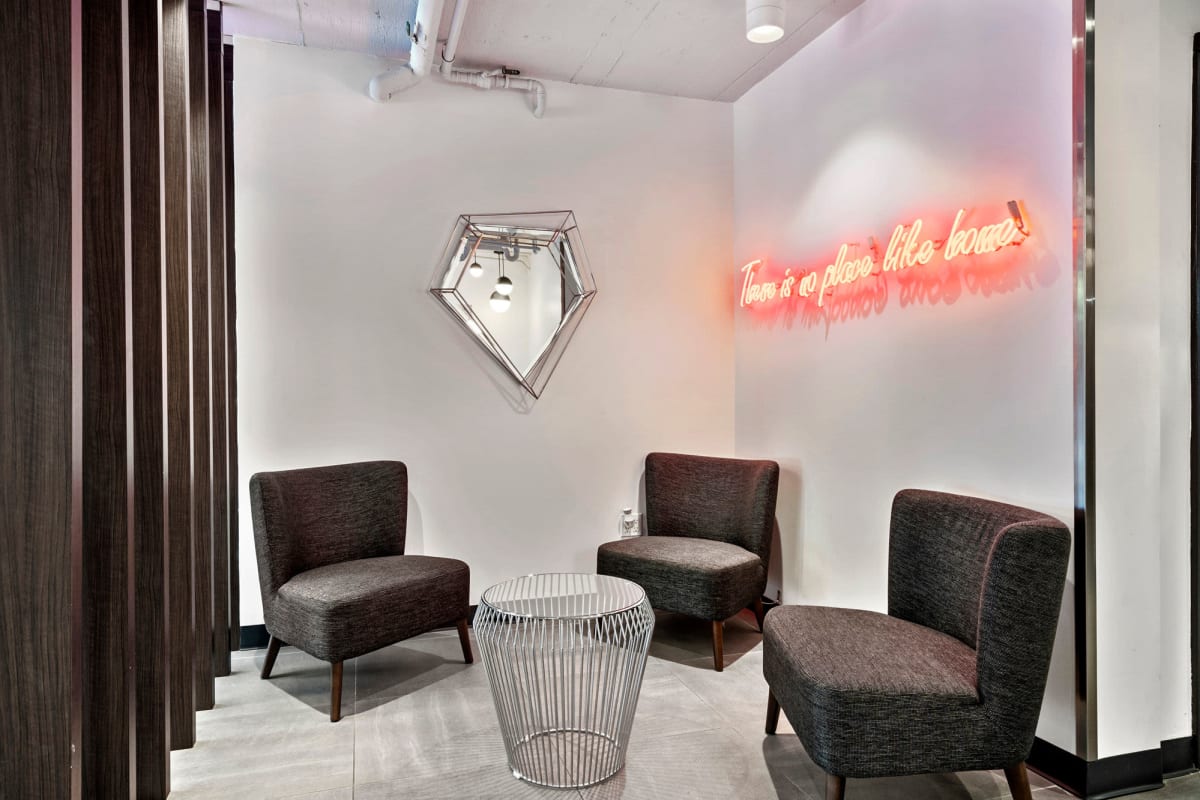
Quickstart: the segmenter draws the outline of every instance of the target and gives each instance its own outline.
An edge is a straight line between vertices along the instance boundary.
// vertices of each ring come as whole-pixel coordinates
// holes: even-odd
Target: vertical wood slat
[[[207,17],[205,0],[188,0],[188,70],[190,171],[192,392],[192,498],[193,520],[194,662],[196,711],[214,707],[213,642],[213,579],[212,558],[213,536],[211,408],[210,292],[209,228],[207,98]]]
[[[163,45],[162,73],[163,131],[163,194],[166,307],[167,441],[168,466],[169,574],[168,594],[170,645],[170,749],[190,748],[195,742],[194,609],[192,539],[191,372],[190,291],[190,208],[188,62],[188,0],[164,0],[162,7]]]
[[[128,48],[129,84],[128,117],[130,152],[136,155],[129,164],[129,216],[131,267],[134,460],[135,617],[137,625],[136,656],[136,724],[135,728],[136,792],[137,798],[166,798],[170,787],[169,719],[168,528],[166,499],[164,301],[165,272],[162,199],[162,168],[159,142],[161,26],[159,0],[129,0]]]
[[[79,710],[72,684],[72,546],[79,543],[73,514],[72,413],[73,282],[79,274],[72,248],[72,24],[80,9],[67,0],[17,0],[7,7],[0,33],[0,73],[6,77],[0,109],[0,237],[0,375],[0,480],[4,493],[0,510],[0,654],[0,708],[5,709],[5,742],[0,747],[0,775],[4,776],[3,791],[15,797],[66,798],[72,792],[72,716]]]
[[[211,312],[212,417],[213,603],[213,672],[215,676],[228,676],[231,670],[229,635],[230,581],[228,453],[226,326],[225,238],[224,99],[221,11],[209,9],[207,38],[209,197]]]
[[[234,49],[232,45],[223,45],[224,142],[225,212],[226,325],[228,398],[227,407],[229,512],[228,516],[230,604],[229,641],[231,650],[240,649],[240,583],[239,506],[240,486],[238,480],[236,287],[235,258],[233,115],[233,73]]]
[[[70,375],[70,443],[69,447],[71,492],[70,499],[70,645],[69,649],[70,665],[70,778],[69,795],[72,800],[82,800],[84,675],[83,572],[83,450],[82,441],[83,415],[81,397],[83,389],[83,191],[83,149],[84,113],[82,76],[83,66],[83,23],[82,0],[70,0],[70,106],[70,288],[71,296],[69,341]]]
[[[123,75],[125,0],[90,0],[84,4],[81,25],[83,116],[87,123],[82,136],[82,332],[83,336],[82,387],[82,641],[83,645],[82,784],[89,797],[130,797],[134,770],[132,741],[133,693],[132,522],[130,495],[133,487],[128,474],[132,432],[128,423],[127,363],[129,343],[126,328],[129,306],[127,274],[125,192],[126,149]]]

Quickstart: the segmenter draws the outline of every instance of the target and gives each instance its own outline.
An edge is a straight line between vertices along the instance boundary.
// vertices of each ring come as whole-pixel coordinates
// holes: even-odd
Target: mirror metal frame
[[[596,287],[574,214],[568,211],[460,215],[436,268],[429,290],[465,332],[484,349],[494,362],[534,399],[540,397],[572,337],[596,294]],[[564,291],[564,309],[557,328],[528,369],[523,371],[507,353],[459,289],[478,246],[487,240],[497,244],[510,244],[515,241],[550,249],[558,248],[559,256],[554,258],[563,279]]]

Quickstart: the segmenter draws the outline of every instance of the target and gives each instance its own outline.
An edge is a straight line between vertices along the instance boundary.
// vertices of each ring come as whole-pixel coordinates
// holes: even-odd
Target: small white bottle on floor
[[[641,536],[640,515],[631,508],[624,508],[621,513],[619,531],[621,537],[625,538]]]

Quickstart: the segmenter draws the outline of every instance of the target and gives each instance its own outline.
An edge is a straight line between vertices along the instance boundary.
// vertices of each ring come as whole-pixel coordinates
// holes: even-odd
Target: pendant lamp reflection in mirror
[[[498,279],[495,288],[495,293],[505,296],[511,296],[513,289],[513,282],[504,274],[503,258],[501,253],[497,251],[498,269]]]
[[[511,298],[499,291],[494,291],[489,298],[489,304],[491,309],[498,313],[503,313],[507,311],[511,304]]]

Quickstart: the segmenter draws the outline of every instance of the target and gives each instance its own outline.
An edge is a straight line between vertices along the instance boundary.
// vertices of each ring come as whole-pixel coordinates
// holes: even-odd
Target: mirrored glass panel
[[[462,327],[486,352],[534,398],[540,396],[569,340],[595,295],[595,288],[572,211],[460,216],[437,268],[430,289]]]

